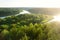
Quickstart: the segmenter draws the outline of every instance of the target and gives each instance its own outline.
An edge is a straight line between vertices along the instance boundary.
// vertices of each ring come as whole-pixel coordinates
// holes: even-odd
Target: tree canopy
[[[23,10],[21,8],[0,8],[0,17],[12,15],[14,15],[19,13]]]

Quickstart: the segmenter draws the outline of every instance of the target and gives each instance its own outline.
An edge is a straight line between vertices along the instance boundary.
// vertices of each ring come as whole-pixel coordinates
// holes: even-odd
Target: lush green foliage
[[[52,24],[46,23],[47,22],[53,18],[50,16],[37,14],[27,14],[21,15],[23,14],[16,16],[7,17],[3,19],[0,19],[0,40],[58,40],[56,39],[51,38],[54,36],[51,36],[53,33],[51,26],[52,28]]]

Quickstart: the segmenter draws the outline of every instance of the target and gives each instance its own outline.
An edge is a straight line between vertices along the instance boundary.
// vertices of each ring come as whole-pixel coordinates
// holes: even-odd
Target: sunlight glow
[[[60,21],[60,15],[56,16],[54,16],[54,21]]]
[[[60,22],[60,15],[56,15],[58,16],[54,16],[52,17],[54,18],[46,23],[55,22]]]

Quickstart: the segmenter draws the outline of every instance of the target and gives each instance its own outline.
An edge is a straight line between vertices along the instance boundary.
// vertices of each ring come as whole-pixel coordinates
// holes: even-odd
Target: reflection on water
[[[28,11],[24,10],[18,14],[14,15],[17,16],[21,14],[32,14]],[[4,17],[0,17],[0,18],[4,19],[2,18],[8,17],[6,16]]]
[[[14,15],[17,16],[21,14],[32,14],[28,11],[24,10],[18,14]]]

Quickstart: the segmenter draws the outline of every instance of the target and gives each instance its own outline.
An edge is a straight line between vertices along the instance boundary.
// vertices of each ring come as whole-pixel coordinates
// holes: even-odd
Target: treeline
[[[29,25],[31,23],[35,24],[36,23],[40,24],[43,23],[47,22],[52,19],[52,17],[47,15],[34,14],[21,14],[17,16],[10,16],[3,19],[0,18],[0,25],[6,24],[11,25],[9,24],[14,24],[18,23],[22,25]]]
[[[53,29],[51,28],[52,27],[52,24],[50,24],[45,22],[47,22],[53,18],[51,16],[48,16],[48,15],[40,15],[40,14],[22,14],[17,16],[10,16],[10,17],[7,17],[3,19],[0,19],[0,40],[53,40],[53,38],[51,38],[52,32],[51,30]],[[45,23],[46,23],[46,24]],[[54,40],[55,40],[55,39]]]

